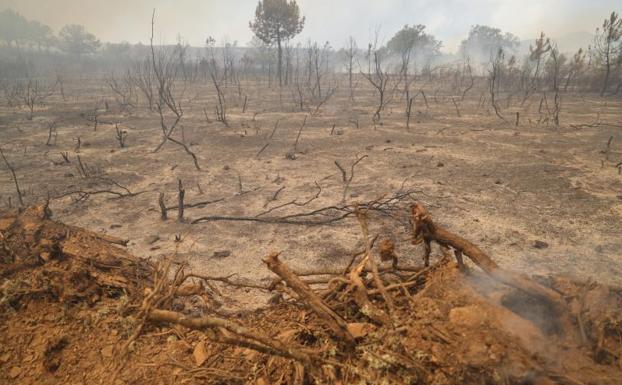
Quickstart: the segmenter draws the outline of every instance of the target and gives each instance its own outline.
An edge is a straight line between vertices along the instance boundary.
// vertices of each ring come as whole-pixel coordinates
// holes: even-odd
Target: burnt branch
[[[266,216],[277,210],[287,207],[300,207],[308,204],[319,197],[320,191],[319,189],[317,194],[309,199],[305,202],[291,201],[274,207],[269,210],[253,216],[212,215],[200,217],[192,221],[193,224],[205,222],[224,221],[255,222],[259,223],[282,224],[314,226],[317,225],[328,225],[338,222],[355,215],[357,208],[364,209],[400,221],[399,214],[401,203],[412,200],[413,190],[399,191],[388,197],[384,196],[368,202],[356,205],[352,204],[345,204],[331,205],[308,211],[300,212],[279,216]]]
[[[10,172],[14,183],[20,206],[20,207],[24,207],[23,196],[22,192],[21,192],[15,171],[14,167],[10,164],[3,151],[1,147],[0,148],[0,155],[1,155],[6,166]]]
[[[298,151],[297,148],[302,132],[305,126],[307,121],[308,115],[305,115],[303,122],[298,132],[294,145],[294,152]]]
[[[126,130],[120,129],[119,130],[118,124],[115,124],[115,131],[116,135],[115,137],[119,144],[120,148],[124,148],[125,146],[125,141],[127,137],[128,134]]]
[[[56,128],[57,122],[55,121],[49,121],[47,124],[48,131],[48,135],[46,143],[46,146],[51,146],[56,144],[57,135],[58,133]]]
[[[361,161],[368,157],[368,155],[358,156],[357,154],[356,159],[350,166],[350,172],[348,176],[345,169],[338,161],[333,162],[340,170],[344,187],[342,194],[342,198],[341,203],[345,202],[347,193],[355,174],[354,175],[355,168]]]

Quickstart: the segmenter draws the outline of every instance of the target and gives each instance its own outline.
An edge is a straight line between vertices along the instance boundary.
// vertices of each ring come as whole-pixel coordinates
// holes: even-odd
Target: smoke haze
[[[374,32],[378,29],[383,43],[405,24],[425,24],[428,31],[443,41],[443,52],[455,52],[471,26],[477,24],[489,25],[514,34],[524,40],[535,38],[541,30],[556,39],[564,40],[570,49],[583,44],[611,11],[620,11],[620,2],[613,0],[451,0],[443,1],[421,0],[298,0],[301,10],[307,19],[305,28],[295,41],[329,41],[334,48],[343,46],[348,36],[353,36],[362,47],[373,38]],[[179,38],[192,45],[202,46],[207,36],[215,36],[217,43],[226,40],[245,46],[253,36],[247,25],[255,13],[256,0],[75,0],[0,0],[0,9],[12,8],[29,19],[38,20],[49,25],[56,31],[66,24],[82,24],[104,42],[148,42],[151,11],[156,8],[157,38],[163,43],[173,43]]]

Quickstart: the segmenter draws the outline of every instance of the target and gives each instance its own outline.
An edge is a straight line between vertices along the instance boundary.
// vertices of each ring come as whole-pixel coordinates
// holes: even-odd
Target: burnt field
[[[163,143],[159,113],[149,110],[142,99],[125,101],[107,87],[104,79],[65,79],[62,96],[58,91],[36,106],[31,121],[28,108],[1,107],[2,150],[15,172],[26,205],[44,201],[48,196],[55,219],[129,240],[128,247],[133,253],[156,259],[173,255],[201,272],[219,275],[235,274],[250,280],[262,280],[260,256],[272,250],[284,250],[290,263],[299,267],[333,267],[344,263],[338,256],[358,248],[354,216],[324,224],[326,214],[305,218],[320,224],[270,223],[294,214],[308,214],[318,209],[362,203],[405,193],[401,200],[419,200],[444,212],[440,220],[451,228],[463,228],[505,266],[529,273],[554,271],[620,285],[621,259],[622,181],[618,168],[622,158],[622,100],[587,94],[564,94],[560,126],[547,121],[541,94],[530,97],[521,108],[509,95],[503,99],[505,122],[498,118],[486,100],[486,90],[473,90],[461,101],[448,89],[424,85],[412,104],[412,115],[407,129],[403,98],[397,94],[384,108],[380,121],[375,122],[376,92],[361,78],[351,100],[346,77],[340,79],[342,86],[322,105],[300,105],[294,89],[268,88],[266,82],[252,81],[227,89],[226,124],[216,119],[217,96],[210,82],[200,80],[188,85],[178,99],[184,113],[174,134],[195,156],[198,170],[189,152],[175,142]],[[1,173],[1,203],[7,208],[19,205],[10,171]],[[185,191],[183,220],[178,220],[179,181]],[[169,218],[161,220],[160,193]],[[407,228],[393,237],[408,240]],[[165,125],[175,121],[175,114],[167,114]],[[420,256],[409,252],[413,263],[420,263]],[[120,147],[119,131],[124,139]]]

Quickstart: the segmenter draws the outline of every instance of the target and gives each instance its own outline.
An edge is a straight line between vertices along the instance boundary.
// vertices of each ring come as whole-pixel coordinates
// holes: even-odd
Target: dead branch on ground
[[[101,195],[111,195],[113,199],[117,199],[137,196],[146,192],[146,191],[133,192],[127,187],[110,178],[99,177],[95,179],[95,181],[104,183],[105,187],[92,189],[75,189],[61,193],[51,195],[49,199],[59,199],[70,196],[77,195],[75,199],[76,202],[81,202],[87,200],[92,196]]]
[[[346,196],[354,176],[355,167],[363,160],[369,156],[365,155],[362,156],[356,155],[356,160],[352,163],[350,167],[350,171],[349,176],[344,168],[336,159],[334,162],[338,169],[340,170],[344,187],[343,189],[341,202],[344,203],[346,200]]]
[[[311,226],[318,225],[326,225],[338,222],[354,215],[356,210],[357,204],[340,204],[327,206],[309,211],[296,213],[280,216],[265,216],[270,213],[282,208],[292,206],[303,206],[308,203],[290,201],[259,214],[251,216],[212,215],[200,217],[192,221],[193,224],[205,222],[222,221],[235,221],[280,224],[303,225]],[[409,190],[405,191],[399,191],[388,197],[384,196],[365,203],[359,203],[357,207],[385,216],[396,219],[396,211],[399,211],[400,204],[413,198],[414,190]],[[309,198],[313,200],[317,198]]]

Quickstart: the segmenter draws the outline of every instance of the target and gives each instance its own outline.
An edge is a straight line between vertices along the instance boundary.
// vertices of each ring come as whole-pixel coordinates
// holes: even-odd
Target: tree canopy
[[[277,44],[278,52],[278,66],[279,82],[282,86],[282,42],[290,39],[302,31],[305,21],[304,15],[301,18],[299,8],[295,0],[260,0],[256,8],[254,21],[249,22],[249,26],[256,36],[266,44]]]
[[[511,52],[516,50],[520,43],[519,39],[514,35],[510,33],[503,33],[500,29],[482,25],[477,25],[472,27],[467,38],[461,42],[460,51],[463,55],[467,55],[478,61],[487,61],[501,49],[506,52]]]
[[[609,82],[612,64],[617,61],[622,64],[622,20],[616,12],[612,12],[610,16],[603,21],[602,29],[598,28],[596,30],[595,42],[594,46],[595,58],[598,64],[604,68],[605,73],[601,93],[601,97],[606,92]]]
[[[100,41],[92,34],[86,31],[83,25],[70,24],[63,27],[59,33],[59,40],[60,45],[59,48],[66,52],[79,55],[92,53],[95,52],[100,45]]]
[[[441,41],[436,40],[434,36],[425,32],[425,26],[420,24],[411,26],[406,25],[391,38],[387,44],[387,47],[391,53],[403,55],[413,53],[417,56],[435,56],[440,54]]]
[[[10,9],[0,12],[0,40],[9,45],[14,44],[27,44],[50,45],[53,40],[53,34],[50,27],[37,21],[30,21],[18,13]]]
[[[255,13],[255,19],[249,23],[250,28],[257,37],[267,44],[271,44],[290,39],[302,31],[304,26],[305,18],[300,16],[300,11],[296,1],[278,0],[263,0],[258,3]]]

